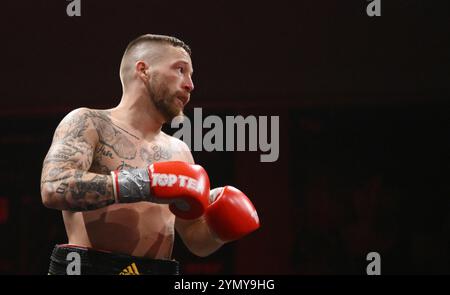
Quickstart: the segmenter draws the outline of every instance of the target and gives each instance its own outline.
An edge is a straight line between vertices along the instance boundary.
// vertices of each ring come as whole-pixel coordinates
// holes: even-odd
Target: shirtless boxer
[[[238,239],[259,228],[259,221],[255,209],[247,197],[237,189],[229,186],[210,190],[208,174],[201,166],[195,165],[191,152],[185,143],[160,131],[162,125],[181,114],[194,88],[192,77],[193,71],[189,47],[181,41],[173,37],[147,34],[133,40],[126,49],[120,65],[120,74],[123,90],[123,94],[119,105],[109,110],[77,109],[68,114],[61,122],[55,132],[52,144],[44,161],[41,180],[41,196],[45,207],[61,210],[68,238],[68,244],[56,245],[51,256],[49,274],[65,274],[70,260],[66,259],[70,252],[77,252],[81,258],[81,274],[179,274],[179,265],[172,257],[175,228],[189,250],[196,255],[204,257],[214,252],[225,243]]]

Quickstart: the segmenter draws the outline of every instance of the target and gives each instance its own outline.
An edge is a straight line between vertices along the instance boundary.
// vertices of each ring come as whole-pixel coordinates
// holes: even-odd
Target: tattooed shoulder
[[[127,160],[131,160],[135,158],[137,153],[137,149],[135,145],[128,137],[131,137],[138,140],[140,138],[118,126],[111,120],[111,111],[95,111],[91,110],[89,113],[89,117],[90,117],[97,131],[99,139],[99,143],[105,147],[109,147],[118,157]],[[108,155],[111,157],[113,155]]]
[[[70,168],[88,169],[91,164],[93,149],[96,144],[97,138],[97,134],[90,123],[87,114],[88,109],[76,109],[68,114],[61,122],[56,129],[51,147],[44,161],[44,172],[46,171],[51,172],[51,176],[46,174],[50,179],[53,179],[60,175],[63,169]]]
[[[87,129],[89,124],[87,113],[90,109],[82,108],[74,110],[65,116],[58,126],[55,132],[53,141],[56,142],[69,138],[78,138],[82,137],[84,133]]]

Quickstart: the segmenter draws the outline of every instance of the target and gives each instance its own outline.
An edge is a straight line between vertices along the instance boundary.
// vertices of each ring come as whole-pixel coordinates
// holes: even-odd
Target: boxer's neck
[[[152,137],[158,134],[161,130],[162,125],[164,121],[163,117],[155,107],[151,101],[150,98],[144,95],[138,95],[131,93],[124,93],[118,106],[112,109],[112,117],[117,120],[126,124],[141,134],[143,138]]]

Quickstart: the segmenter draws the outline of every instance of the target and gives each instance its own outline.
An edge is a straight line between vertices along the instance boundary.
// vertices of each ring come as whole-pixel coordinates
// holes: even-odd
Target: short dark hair
[[[166,43],[171,45],[175,47],[179,47],[183,48],[191,57],[191,50],[189,46],[185,43],[179,39],[171,36],[162,35],[150,34],[146,34],[138,37],[130,42],[126,48],[125,51],[124,55],[130,50],[134,48],[136,46],[142,43],[147,42],[151,42]]]
[[[142,45],[146,46],[147,44],[149,48],[156,47],[167,44],[176,47],[183,48],[191,57],[191,50],[189,46],[182,41],[174,37],[170,36],[150,34],[146,34],[138,37],[130,42],[126,48],[124,53],[122,59],[120,66],[120,76],[123,86],[126,82],[126,77],[125,72],[132,66],[127,60],[128,57],[133,56],[133,52],[135,52],[137,48]],[[162,55],[158,53],[153,55],[153,61],[155,61]],[[150,59],[149,62],[153,62]]]

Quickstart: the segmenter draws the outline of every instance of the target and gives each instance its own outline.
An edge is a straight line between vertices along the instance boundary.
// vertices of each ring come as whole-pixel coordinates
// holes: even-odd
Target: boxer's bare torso
[[[63,211],[63,216],[69,244],[122,253],[137,256],[159,259],[171,259],[172,250],[174,241],[174,230],[175,216],[169,211],[168,206],[147,202],[140,202],[127,204],[113,204],[99,209],[79,212]],[[88,172],[110,176],[111,170],[122,169],[143,168],[152,163],[163,161],[179,161],[192,162],[192,156],[184,143],[162,132],[143,138],[138,131],[126,125],[115,118],[110,110],[95,110],[83,109],[84,118],[88,117],[89,124],[81,125],[74,123],[64,130],[69,133],[79,133],[90,137],[88,146],[91,152],[79,151],[86,153],[83,160],[87,162]]]

